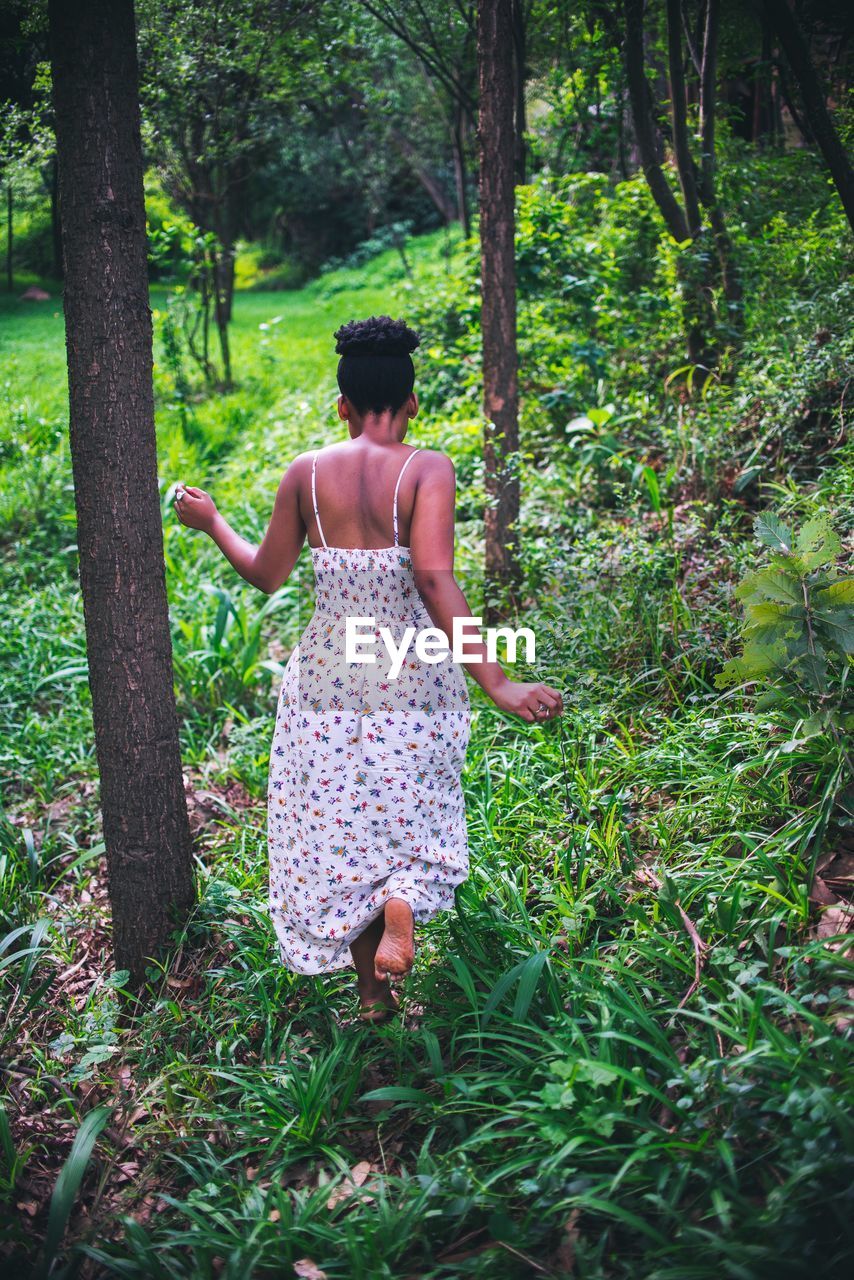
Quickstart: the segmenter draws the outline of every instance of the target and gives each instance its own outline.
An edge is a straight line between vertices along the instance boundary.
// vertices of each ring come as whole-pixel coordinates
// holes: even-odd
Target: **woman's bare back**
[[[323,546],[323,536],[330,547],[374,549],[388,547],[394,544],[393,514],[395,486],[400,482],[397,498],[398,522],[398,542],[405,547],[409,544],[411,522],[418,480],[419,460],[408,465],[408,459],[418,452],[430,456],[434,451],[417,449],[402,443],[379,444],[368,440],[358,440],[328,446],[318,451],[315,472],[316,499],[322,526],[322,537],[314,514],[309,467],[299,493],[300,509],[311,547]]]

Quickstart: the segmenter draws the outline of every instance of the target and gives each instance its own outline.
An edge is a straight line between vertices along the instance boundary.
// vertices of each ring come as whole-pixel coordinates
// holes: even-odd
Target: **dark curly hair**
[[[370,412],[381,413],[388,408],[395,414],[407,400],[414,386],[414,368],[410,354],[420,345],[420,336],[401,320],[394,320],[388,316],[372,316],[365,320],[348,322],[335,331],[336,351],[340,356],[337,374],[339,389],[361,415]]]

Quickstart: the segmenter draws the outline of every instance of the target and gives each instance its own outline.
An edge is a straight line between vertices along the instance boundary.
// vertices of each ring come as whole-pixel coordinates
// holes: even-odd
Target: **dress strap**
[[[316,478],[317,452],[316,450],[313,456],[311,483],[313,508],[318,531],[324,548],[328,546],[324,535],[318,509],[316,491]]]
[[[417,448],[413,448],[413,450],[405,460],[400,470],[394,492],[393,503],[393,522],[394,546],[398,546],[398,492],[403,475],[407,467],[418,450]]]

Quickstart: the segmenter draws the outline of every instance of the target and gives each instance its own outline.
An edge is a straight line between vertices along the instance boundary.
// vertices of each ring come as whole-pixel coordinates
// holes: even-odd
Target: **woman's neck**
[[[387,411],[381,415],[370,414],[356,422],[352,421],[348,423],[351,438],[380,446],[391,445],[401,442],[406,432],[408,418],[404,410],[394,414]]]

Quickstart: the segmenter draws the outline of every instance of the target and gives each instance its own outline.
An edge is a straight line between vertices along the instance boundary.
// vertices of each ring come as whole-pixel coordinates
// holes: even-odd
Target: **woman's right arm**
[[[416,585],[434,625],[451,638],[455,618],[472,618],[472,612],[454,576],[455,471],[451,460],[443,454],[427,453],[419,469],[410,532],[410,549]],[[560,692],[541,682],[517,682],[509,679],[498,662],[489,660],[485,643],[481,638],[474,638],[472,628],[466,628],[465,649],[474,656],[462,664],[496,705],[528,721],[543,720],[561,714],[563,707]],[[548,709],[545,716],[538,712],[541,704]]]
[[[289,578],[305,540],[306,532],[299,506],[299,488],[309,466],[308,455],[301,455],[291,463],[279,484],[268,528],[261,543],[257,547],[238,534],[221,514],[209,494],[197,487],[178,486],[175,505],[179,520],[188,527],[200,529],[210,536],[241,577],[260,590],[272,595]],[[177,496],[182,488],[185,495]]]

